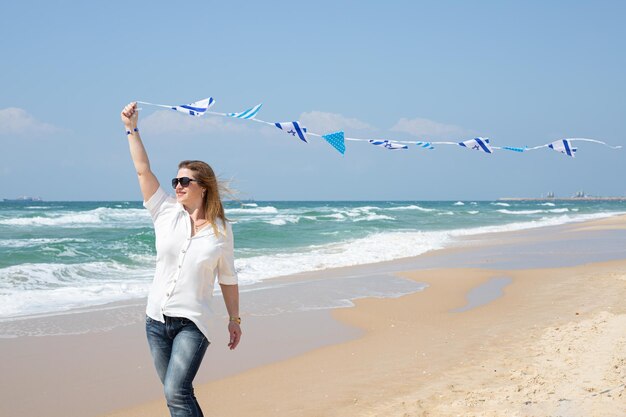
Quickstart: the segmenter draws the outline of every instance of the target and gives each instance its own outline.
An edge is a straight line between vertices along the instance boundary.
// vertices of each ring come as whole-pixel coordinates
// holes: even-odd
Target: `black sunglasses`
[[[175,190],[179,182],[182,187],[187,187],[189,186],[191,182],[197,182],[197,180],[187,177],[182,177],[178,178],[173,178],[171,181],[172,186]]]

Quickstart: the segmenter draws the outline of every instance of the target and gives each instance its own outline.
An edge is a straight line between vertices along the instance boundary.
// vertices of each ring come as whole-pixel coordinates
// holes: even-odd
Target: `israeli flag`
[[[227,116],[236,118],[249,119],[253,119],[259,111],[262,106],[262,103],[259,104],[251,108],[239,113],[228,113]]]
[[[292,122],[285,122],[281,123],[277,122],[273,124],[280,129],[285,131],[293,136],[298,136],[303,142],[308,143],[306,137],[307,127],[301,127],[298,121],[294,121]]]
[[[489,139],[487,138],[477,137],[473,139],[458,143],[461,146],[491,154],[493,151],[489,144]]]
[[[408,149],[408,146],[387,140],[369,140],[369,142],[373,145],[383,147],[390,150]]]
[[[569,139],[563,139],[550,143],[548,147],[556,151],[567,155],[571,157],[575,157],[575,153],[578,149],[573,147]]]
[[[172,106],[171,109],[177,111],[193,116],[201,116],[205,114],[208,109],[215,103],[215,100],[211,97],[184,105]]]

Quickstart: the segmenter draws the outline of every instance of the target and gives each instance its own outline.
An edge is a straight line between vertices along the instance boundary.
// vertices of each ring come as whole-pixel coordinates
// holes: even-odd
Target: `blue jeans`
[[[158,375],[164,386],[166,401],[172,417],[204,417],[202,412],[195,396],[192,382],[200,366],[202,360],[210,342],[190,319],[179,317],[165,317],[165,324],[146,316],[146,330],[148,342]]]

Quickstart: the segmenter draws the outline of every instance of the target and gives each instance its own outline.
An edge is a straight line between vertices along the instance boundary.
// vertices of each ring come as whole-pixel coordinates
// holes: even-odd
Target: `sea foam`
[[[103,304],[114,301],[138,298],[146,295],[153,272],[152,265],[141,267],[129,267],[113,261],[109,262],[92,262],[77,264],[21,264],[0,269],[0,317],[13,317],[22,315],[67,310],[72,308]]]
[[[77,227],[104,226],[117,227],[127,224],[137,224],[137,222],[146,224],[150,222],[149,216],[146,210],[140,209],[120,209],[101,207],[93,210],[65,213],[51,212],[45,216],[23,217],[0,219],[0,225],[19,226],[44,226]]]
[[[236,267],[243,285],[281,276],[304,272],[387,261],[401,258],[417,256],[430,251],[447,247],[461,237],[489,233],[506,232],[558,225],[572,222],[589,220],[607,217],[616,213],[596,213],[574,216],[565,215],[544,217],[536,220],[515,222],[500,225],[475,227],[438,231],[417,231],[373,233],[363,238],[322,245],[314,245],[298,250],[268,255],[262,255],[236,259]]]

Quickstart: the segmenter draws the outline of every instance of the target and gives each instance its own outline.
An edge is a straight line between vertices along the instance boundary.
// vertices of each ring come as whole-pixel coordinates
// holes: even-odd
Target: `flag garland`
[[[573,158],[579,149],[573,146],[573,142],[587,142],[600,144],[613,149],[621,149],[623,146],[613,146],[599,140],[584,138],[567,138],[554,141],[546,144],[533,147],[497,146],[491,146],[489,138],[479,137],[459,142],[448,142],[442,141],[424,142],[372,139],[361,139],[345,137],[343,131],[321,134],[310,132],[297,121],[287,122],[268,122],[255,118],[262,107],[261,103],[240,113],[224,113],[208,111],[215,103],[214,98],[211,97],[188,104],[174,105],[156,104],[137,100],[137,103],[166,108],[192,116],[197,117],[208,114],[248,120],[274,126],[293,136],[297,136],[302,142],[308,143],[307,136],[315,136],[323,139],[344,156],[346,150],[345,141],[366,142],[390,150],[404,150],[409,149],[408,144],[413,144],[421,148],[430,150],[435,149],[434,145],[455,145],[489,154],[494,153],[494,149],[505,150],[522,153],[543,148],[548,148]]]

